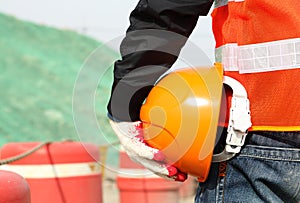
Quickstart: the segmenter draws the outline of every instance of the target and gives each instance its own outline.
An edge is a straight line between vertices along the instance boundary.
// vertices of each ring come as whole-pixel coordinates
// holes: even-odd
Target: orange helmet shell
[[[222,91],[222,68],[220,64],[217,64],[213,67],[188,68],[177,70],[168,74],[161,79],[151,91],[141,109],[140,117],[143,122],[144,136],[147,143],[151,146],[160,150],[165,154],[167,162],[175,166],[180,170],[198,178],[199,181],[204,181],[207,177],[211,163],[215,141],[219,115]]]

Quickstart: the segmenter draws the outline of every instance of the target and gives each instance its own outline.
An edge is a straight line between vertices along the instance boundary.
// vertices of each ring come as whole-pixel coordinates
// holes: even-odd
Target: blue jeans
[[[226,173],[219,173],[220,164],[212,164],[209,176],[206,182],[200,183],[197,192],[195,199],[195,203],[205,202],[206,203],[220,202],[231,203],[237,202],[254,203],[268,202],[273,203],[282,202],[287,203],[300,202],[300,132],[295,132],[291,133],[285,132],[258,132],[254,133],[249,133],[246,143],[240,154],[226,162],[226,170],[221,169]]]

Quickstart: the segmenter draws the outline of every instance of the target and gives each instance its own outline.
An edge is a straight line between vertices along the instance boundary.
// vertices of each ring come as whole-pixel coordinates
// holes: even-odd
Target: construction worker
[[[285,1],[255,0],[204,0],[140,0],[130,16],[130,26],[120,48],[122,59],[115,62],[114,71],[114,80],[111,97],[108,106],[108,115],[112,126],[129,156],[134,160],[162,177],[182,181],[188,176],[175,167],[164,162],[164,154],[146,144],[141,136],[140,108],[158,78],[173,65],[196,24],[199,16],[207,15],[213,4],[214,8],[212,14],[213,28],[216,44],[216,62],[222,63],[224,70],[224,75],[229,76],[239,81],[246,89],[250,103],[252,126],[249,130],[246,141],[240,153],[225,163],[211,165],[210,174],[205,182],[200,183],[194,202],[300,202],[300,107],[300,84],[298,80],[300,73],[300,2],[289,0]]]

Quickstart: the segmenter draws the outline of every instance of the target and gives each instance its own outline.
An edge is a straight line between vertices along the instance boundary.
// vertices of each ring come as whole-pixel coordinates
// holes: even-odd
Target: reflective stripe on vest
[[[215,8],[212,14],[213,20],[213,27],[216,43],[216,62],[222,62],[225,71],[224,75],[230,76],[241,82],[246,88],[250,102],[251,114],[253,126],[252,130],[298,131],[300,131],[300,67],[300,3],[290,0],[284,2],[265,0],[217,0],[215,3]]]
[[[222,61],[223,66],[225,71],[239,71],[239,73],[252,73],[292,69],[300,67],[300,37],[295,39],[291,39],[268,42],[248,45],[238,46],[237,43],[233,43],[224,45],[216,49],[216,61]]]

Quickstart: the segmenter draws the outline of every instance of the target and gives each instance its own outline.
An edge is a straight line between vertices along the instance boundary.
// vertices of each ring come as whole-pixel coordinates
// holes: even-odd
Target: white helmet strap
[[[233,95],[232,95],[230,111],[227,132],[226,145],[224,150],[222,153],[213,155],[213,162],[220,162],[225,161],[231,158],[236,154],[240,152],[241,148],[244,144],[247,133],[247,130],[252,126],[251,120],[249,102],[246,91],[242,84],[236,80],[228,76],[224,76],[223,83],[229,86],[233,91]]]

